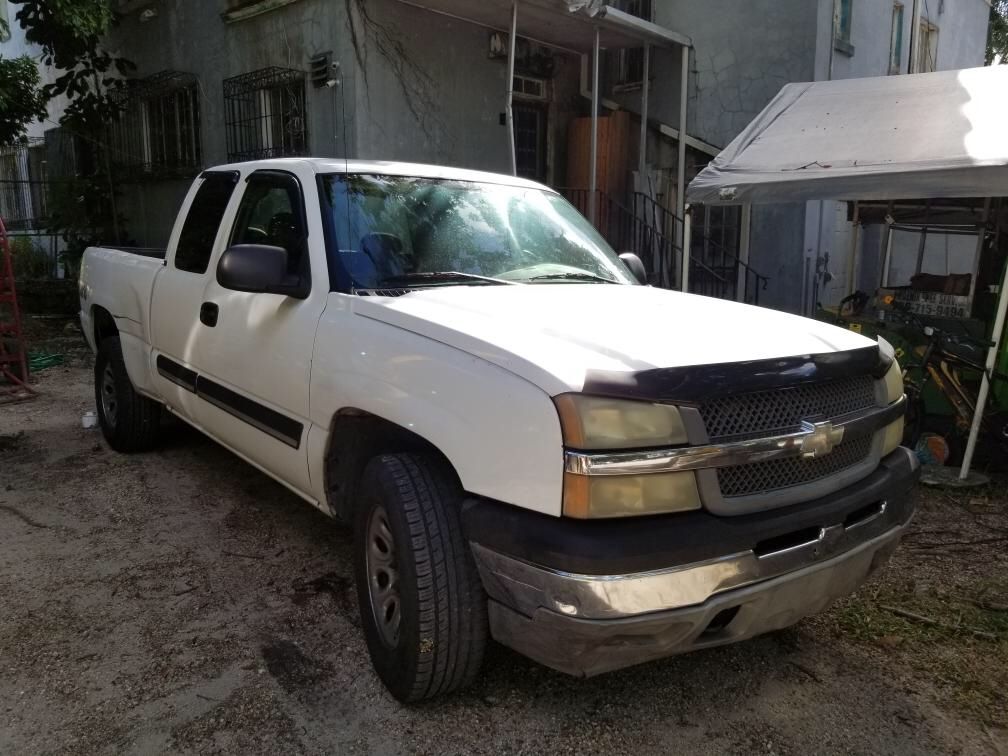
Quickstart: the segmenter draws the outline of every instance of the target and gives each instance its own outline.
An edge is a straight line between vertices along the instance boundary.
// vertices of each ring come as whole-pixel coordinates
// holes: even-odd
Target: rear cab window
[[[238,172],[225,172],[207,172],[203,174],[203,180],[190,206],[177,243],[174,259],[174,264],[177,269],[201,275],[206,272],[220,225],[238,180]]]

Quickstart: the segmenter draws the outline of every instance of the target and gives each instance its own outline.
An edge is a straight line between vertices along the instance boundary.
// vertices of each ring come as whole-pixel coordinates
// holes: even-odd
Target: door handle
[[[205,325],[209,327],[214,327],[217,325],[219,312],[219,308],[216,303],[208,302],[203,302],[200,308],[200,321]]]

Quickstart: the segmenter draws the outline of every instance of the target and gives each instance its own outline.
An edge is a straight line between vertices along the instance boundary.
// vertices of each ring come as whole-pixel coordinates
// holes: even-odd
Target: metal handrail
[[[678,288],[681,275],[682,246],[675,241],[684,229],[683,220],[646,193],[634,192],[629,194],[629,207],[601,190],[596,190],[596,227],[609,244],[617,249],[629,248],[650,264],[652,283],[670,288]],[[704,235],[702,231],[694,227],[692,243],[708,248],[715,246],[723,264],[716,265],[695,255],[690,256],[691,292],[729,299],[736,299],[739,282],[739,270],[743,271],[743,300],[758,305],[760,291],[766,290],[769,279],[720,243]],[[584,215],[588,216],[590,189],[559,187],[559,191]]]

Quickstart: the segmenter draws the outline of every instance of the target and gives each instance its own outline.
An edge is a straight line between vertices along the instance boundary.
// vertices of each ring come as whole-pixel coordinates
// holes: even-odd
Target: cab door
[[[311,491],[305,447],[308,431],[310,370],[316,330],[328,297],[329,284],[318,199],[314,191],[306,192],[299,176],[284,170],[259,170],[248,175],[240,189],[241,193],[225,243],[216,252],[212,267],[216,267],[224,248],[239,244],[255,244],[281,247],[287,251],[288,274],[309,283],[305,299],[280,294],[239,292],[221,286],[215,274],[207,277],[200,304],[200,320],[192,344],[192,364],[197,373],[197,422],[213,435],[303,493]]]
[[[200,309],[208,279],[214,277],[210,263],[226,240],[227,232],[220,229],[238,184],[240,174],[236,171],[205,171],[191,190],[179,214],[185,220],[173,229],[164,268],[156,278],[151,303],[152,374],[159,393],[172,410],[193,422],[197,403],[195,392],[196,374],[194,367],[196,339],[201,329]]]

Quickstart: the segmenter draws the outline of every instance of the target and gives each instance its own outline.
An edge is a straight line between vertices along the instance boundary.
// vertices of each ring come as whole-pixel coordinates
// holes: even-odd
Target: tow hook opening
[[[701,633],[698,639],[707,639],[725,630],[738,614],[739,606],[735,606],[720,611],[712,619]]]

